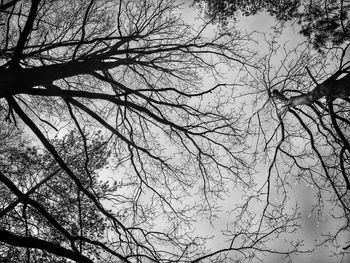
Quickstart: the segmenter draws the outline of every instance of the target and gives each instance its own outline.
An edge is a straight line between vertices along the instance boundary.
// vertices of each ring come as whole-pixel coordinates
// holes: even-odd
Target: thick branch
[[[16,66],[17,66],[21,58],[22,53],[25,45],[32,30],[35,18],[36,18],[38,7],[40,0],[32,0],[32,4],[29,15],[24,28],[20,35],[19,39],[16,46],[13,57],[10,64]]]
[[[56,220],[41,204],[34,200],[30,198],[26,195],[21,192],[13,182],[9,179],[1,172],[0,173],[0,181],[10,189],[12,193],[13,193],[21,200],[25,203],[29,204],[42,214],[50,223],[52,225],[65,236],[70,240],[73,249],[74,247],[75,249],[74,240],[74,239],[69,232],[60,225]]]
[[[6,3],[2,3],[0,6],[0,12],[2,12],[9,8],[13,6],[18,2],[21,0],[14,0]]]
[[[0,241],[13,246],[38,249],[66,258],[68,258],[77,262],[86,263],[92,263],[94,262],[85,256],[78,253],[65,248],[47,241],[32,237],[25,237],[13,234],[8,231],[0,229]]]
[[[39,183],[27,192],[24,196],[29,197],[30,194],[34,192],[40,187],[47,182],[57,174],[60,170],[61,169],[56,169],[56,170]],[[13,209],[22,201],[21,198],[19,198],[17,199],[11,203],[0,212],[0,219]]]
[[[312,90],[308,93],[296,96],[292,96],[289,98],[285,97],[282,93],[277,90],[273,90],[273,94],[275,98],[283,102],[287,106],[292,106],[292,107],[300,105],[307,105],[316,102],[320,99],[324,97],[331,98],[346,98],[350,97],[350,75],[349,73],[341,79],[336,79],[340,74],[337,72],[325,81],[319,85],[318,85]]]
[[[84,74],[88,74],[96,70],[104,70],[113,68],[122,65],[133,63],[133,59],[127,58],[129,59],[120,59],[110,62],[104,62],[100,60],[93,59],[89,59],[82,61],[75,61],[59,64],[42,66],[31,68],[6,69],[0,71],[0,98],[7,97],[24,92],[29,88],[50,83],[56,80]]]

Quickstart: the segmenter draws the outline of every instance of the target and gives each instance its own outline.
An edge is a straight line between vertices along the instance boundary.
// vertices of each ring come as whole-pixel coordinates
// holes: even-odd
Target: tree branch
[[[30,1],[32,2],[31,8],[24,28],[20,35],[19,39],[16,46],[12,59],[9,63],[9,65],[13,67],[17,67],[21,58],[22,53],[26,42],[27,41],[33,27],[34,22],[37,14],[38,6],[40,2],[40,0],[34,0]]]
[[[47,241],[40,239],[32,237],[25,237],[13,234],[6,230],[0,229],[0,241],[10,245],[15,246],[29,248],[33,248],[43,250],[58,256],[65,257],[80,263],[92,263],[94,262],[85,256],[73,251]]]

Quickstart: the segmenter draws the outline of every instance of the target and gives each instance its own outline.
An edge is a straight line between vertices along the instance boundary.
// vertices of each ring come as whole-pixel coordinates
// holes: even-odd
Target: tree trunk
[[[128,58],[126,59],[120,59],[110,62],[105,62],[100,60],[90,59],[83,61],[73,61],[60,64],[48,65],[30,68],[9,68],[0,70],[0,98],[2,98],[25,92],[29,88],[30,88],[51,83],[56,80],[70,77],[85,74],[90,74],[94,71],[104,70],[132,63],[132,59]]]
[[[312,90],[308,93],[296,96],[292,96],[289,98],[285,97],[282,93],[277,90],[273,90],[273,97],[283,102],[286,106],[290,106],[294,107],[300,105],[304,105],[311,104],[315,102],[324,97],[329,98],[348,98],[350,95],[350,74],[348,73],[343,77],[339,79],[336,78],[341,74],[336,73],[322,83],[318,85]]]

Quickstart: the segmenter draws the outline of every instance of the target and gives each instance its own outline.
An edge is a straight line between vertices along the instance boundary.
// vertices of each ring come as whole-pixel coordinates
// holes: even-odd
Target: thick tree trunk
[[[338,72],[332,76],[322,83],[318,85],[312,90],[308,93],[296,96],[292,96],[289,98],[285,97],[282,93],[277,90],[273,90],[273,97],[283,102],[286,106],[290,106],[294,107],[294,106],[311,104],[315,102],[324,97],[329,98],[346,98],[350,97],[350,74],[348,73],[343,77],[337,80]]]
[[[29,88],[30,88],[51,83],[56,80],[84,74],[90,74],[94,71],[109,69],[119,66],[133,63],[132,59],[128,58],[126,59],[119,59],[115,61],[109,62],[93,59],[88,59],[84,61],[73,61],[60,64],[49,65],[30,68],[16,68],[0,69],[0,98],[7,97],[24,92]]]

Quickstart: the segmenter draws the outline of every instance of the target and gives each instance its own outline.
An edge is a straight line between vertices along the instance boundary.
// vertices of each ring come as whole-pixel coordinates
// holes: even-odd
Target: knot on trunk
[[[274,99],[275,98],[283,102],[284,103],[286,103],[288,100],[281,92],[275,89],[272,91],[272,95]]]

